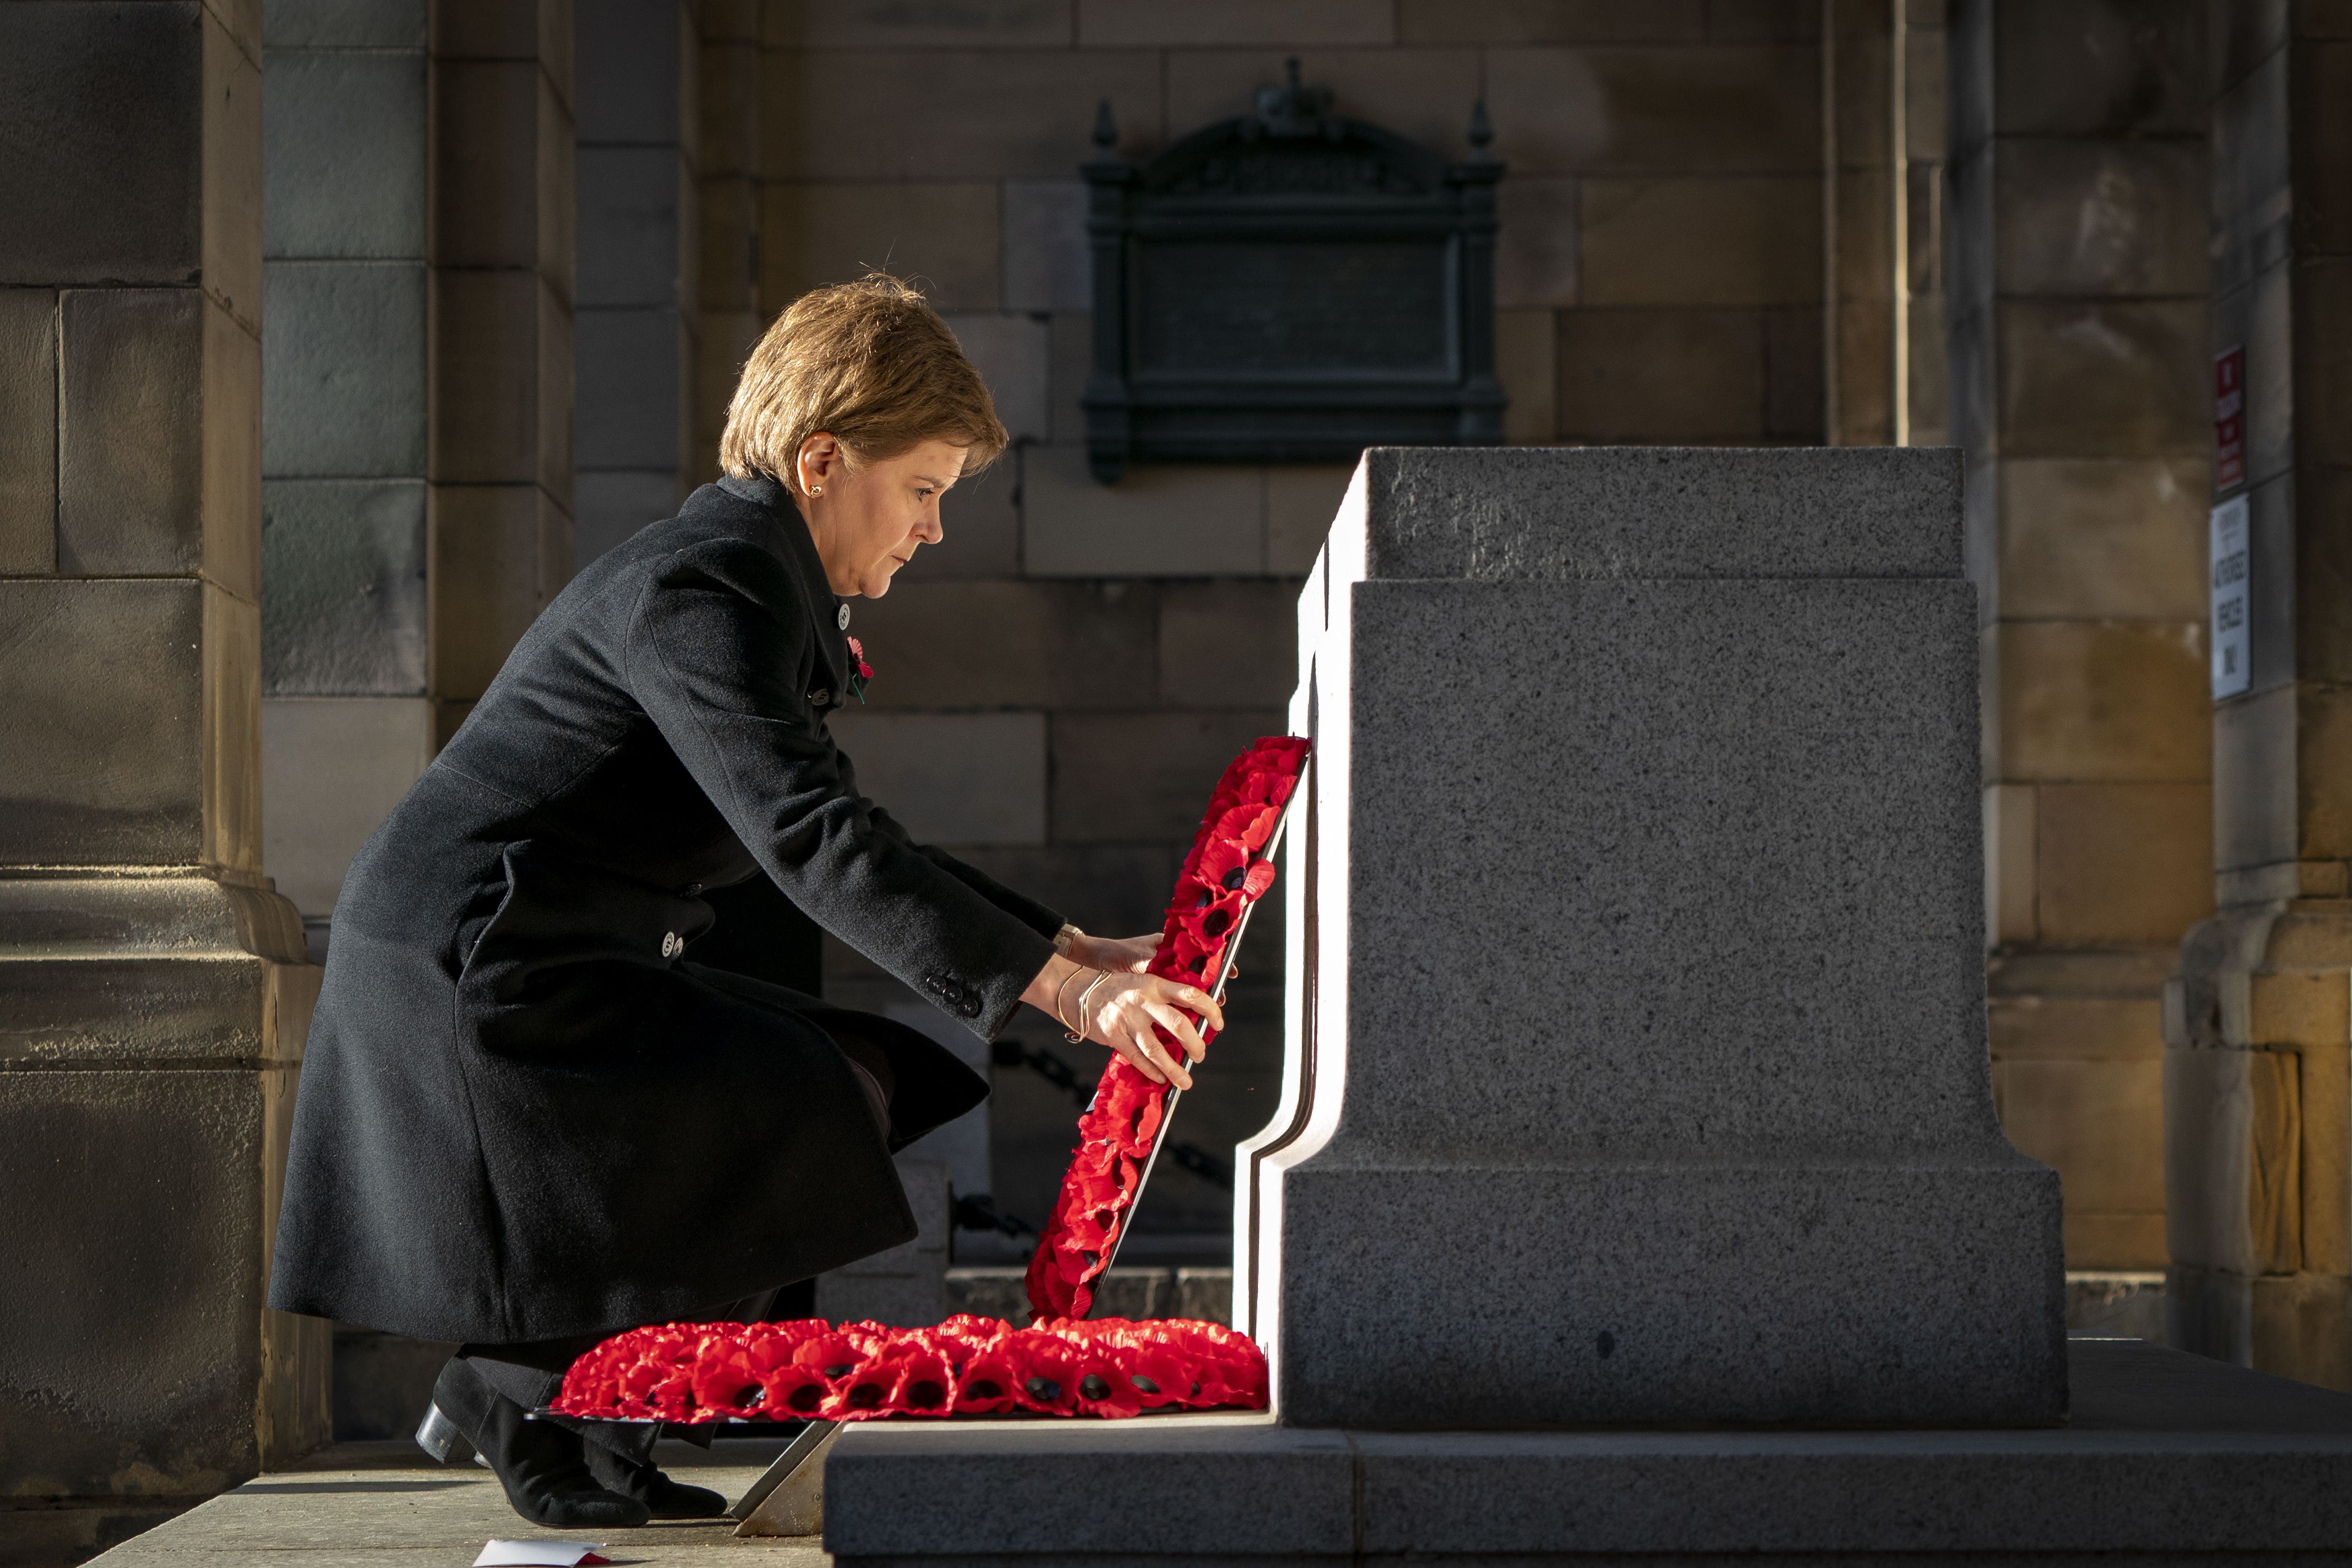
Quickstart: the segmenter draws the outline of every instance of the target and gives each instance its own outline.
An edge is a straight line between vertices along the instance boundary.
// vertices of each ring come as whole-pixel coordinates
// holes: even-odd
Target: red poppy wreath
[[[1249,907],[1273,885],[1272,840],[1298,782],[1309,743],[1301,737],[1263,737],[1229,766],[1213,793],[1171,897],[1160,946],[1149,971],[1214,991],[1229,967],[1229,956]],[[1037,1319],[1085,1319],[1092,1305],[1095,1281],[1110,1264],[1126,1218],[1139,1192],[1171,1104],[1171,1086],[1151,1082],[1122,1057],[1114,1056],[1105,1068],[1091,1103],[1078,1120],[1080,1137],[1051,1217],[1026,1273],[1027,1296]],[[1174,1040],[1162,1029],[1160,1041],[1172,1048]]]
[[[933,1328],[900,1329],[866,1321],[835,1326],[821,1320],[760,1323],[678,1323],[635,1329],[610,1338],[572,1364],[551,1409],[579,1418],[698,1424],[747,1418],[839,1420],[1012,1414],[1119,1418],[1156,1410],[1265,1407],[1267,1375],[1264,1356],[1247,1337],[1215,1323],[1186,1321],[1060,1321],[1016,1330],[1001,1320],[959,1314]]]

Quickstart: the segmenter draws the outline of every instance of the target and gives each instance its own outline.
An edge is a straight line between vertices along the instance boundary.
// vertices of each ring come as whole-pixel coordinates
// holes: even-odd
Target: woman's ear
[[[820,495],[824,486],[837,477],[843,466],[843,455],[838,441],[828,433],[820,431],[808,435],[802,444],[797,457],[795,477],[802,491],[810,496]]]

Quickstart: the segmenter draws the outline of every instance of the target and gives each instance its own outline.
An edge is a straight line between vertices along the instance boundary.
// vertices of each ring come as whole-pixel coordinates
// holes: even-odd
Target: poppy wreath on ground
[[[632,1330],[607,1340],[572,1364],[551,1409],[572,1417],[700,1424],[730,1419],[813,1417],[835,1420],[1027,1414],[1121,1418],[1156,1410],[1265,1407],[1267,1375],[1264,1355],[1247,1337],[1218,1324],[1192,1321],[1064,1320],[1017,1330],[1002,1320],[958,1315],[933,1328],[898,1329],[869,1322],[670,1324]]]
[[[1150,973],[1212,988],[1247,908],[1273,886],[1276,872],[1265,853],[1303,768],[1309,743],[1301,737],[1262,737],[1227,767],[1214,791],[1175,884]],[[1166,1113],[1169,1085],[1153,1082],[1119,1055],[1106,1065],[1092,1102],[1077,1122],[1080,1140],[1025,1278],[1028,1299],[1038,1320],[1084,1319],[1092,1307],[1094,1281],[1109,1264],[1122,1224],[1133,1204]],[[1173,1050],[1173,1038],[1160,1029],[1160,1040]]]

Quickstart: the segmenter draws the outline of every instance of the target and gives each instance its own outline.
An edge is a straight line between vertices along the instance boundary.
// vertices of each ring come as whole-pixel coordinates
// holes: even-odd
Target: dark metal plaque
[[[1256,115],[1208,126],[1140,166],[1118,161],[1107,104],[1095,131],[1103,154],[1087,166],[1096,296],[1094,362],[1085,396],[1091,468],[1106,483],[1138,461],[1351,461],[1365,445],[1499,444],[1504,397],[1493,371],[1494,186],[1504,167],[1489,156],[1483,105],[1473,112],[1471,161],[1454,164],[1384,130],[1329,115],[1330,92],[1301,86],[1294,59],[1288,86],[1260,89]]]

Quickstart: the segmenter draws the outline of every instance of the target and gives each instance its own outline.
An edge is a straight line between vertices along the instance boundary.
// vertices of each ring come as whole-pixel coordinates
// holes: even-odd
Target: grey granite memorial
[[[2352,1523],[2352,1398],[2130,1340],[2064,1334],[2058,1178],[2008,1145],[1990,1106],[1983,1024],[1975,593],[1962,574],[1958,456],[1932,449],[1368,451],[1300,602],[1302,680],[1293,726],[1317,741],[1307,796],[1286,839],[1291,1014],[1284,1099],[1265,1130],[1238,1149],[1234,1320],[1270,1351],[1274,1410],[1090,1421],[876,1422],[845,1430],[824,1463],[824,1542],[845,1568],[982,1563],[1496,1561],[1726,1563],[1760,1552],[1993,1563],[2136,1552],[2170,1563],[2345,1551]]]
[[[1374,450],[1365,456],[1300,601],[1302,684],[1291,722],[1318,741],[1303,853],[1293,858],[1289,1101],[1239,1160],[1237,1321],[1273,1357],[1276,1410],[1293,1424],[1480,1427],[1580,1422],[2043,1423],[2065,1413],[2059,1180],[2011,1147],[1993,1116],[1984,1034],[1975,594],[1962,575],[1957,450]]]

